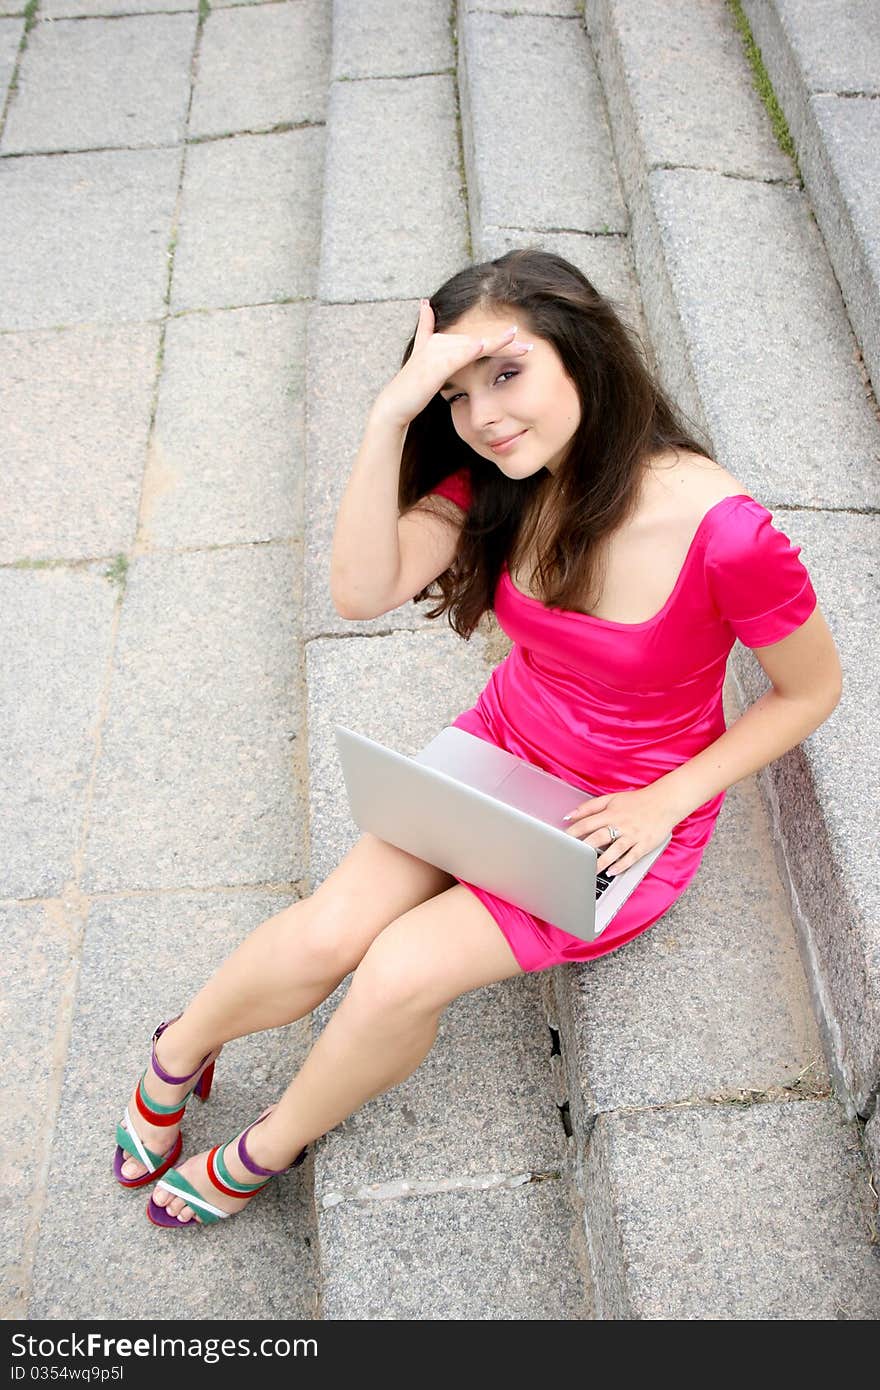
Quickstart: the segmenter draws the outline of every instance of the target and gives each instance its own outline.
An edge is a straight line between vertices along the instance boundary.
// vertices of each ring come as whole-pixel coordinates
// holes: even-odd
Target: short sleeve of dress
[[[462,468],[431,488],[429,494],[438,494],[450,498],[466,511],[470,508],[472,497],[471,485],[469,472],[467,468]]]
[[[771,512],[753,499],[742,498],[735,507],[726,510],[707,542],[706,565],[710,590],[719,613],[742,643],[751,648],[767,646],[781,640],[804,623],[816,607],[817,599],[809,574],[799,557],[801,548],[773,525]]]

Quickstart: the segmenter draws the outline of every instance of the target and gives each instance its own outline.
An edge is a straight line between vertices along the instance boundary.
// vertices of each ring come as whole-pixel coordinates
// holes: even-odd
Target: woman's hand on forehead
[[[419,319],[410,356],[396,376],[380,393],[384,412],[398,425],[408,424],[442,390],[448,387],[456,372],[466,366],[489,357],[506,356],[523,356],[532,349],[532,344],[514,342],[518,326],[512,324],[502,331],[483,338],[465,334],[434,332],[434,313],[427,298],[420,303]]]

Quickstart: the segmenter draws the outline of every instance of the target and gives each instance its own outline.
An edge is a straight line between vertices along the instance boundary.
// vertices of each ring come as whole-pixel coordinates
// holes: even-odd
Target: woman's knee
[[[375,938],[354,971],[349,989],[353,1003],[379,1017],[423,1017],[442,1008],[438,981],[411,930],[401,926],[399,920],[392,923]]]

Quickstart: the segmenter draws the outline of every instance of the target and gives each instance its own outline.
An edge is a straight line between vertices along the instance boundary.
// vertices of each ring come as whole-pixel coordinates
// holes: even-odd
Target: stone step
[[[880,12],[873,0],[811,0],[743,0],[743,9],[790,131],[807,193],[844,298],[875,394],[880,396],[880,102]]]
[[[619,0],[587,0],[585,18],[603,81],[620,173],[632,219],[633,252],[662,378],[714,440],[718,456],[775,514],[781,527],[800,545],[843,659],[846,691],[831,720],[762,774],[777,854],[838,1094],[849,1115],[871,1115],[880,1079],[880,973],[876,875],[860,846],[872,843],[880,760],[873,672],[878,661],[878,605],[873,574],[880,524],[880,425],[859,371],[859,355],[844,305],[806,196],[764,132],[760,152],[747,133],[758,116],[749,68],[728,10],[721,5],[686,8],[667,0],[634,7]],[[742,698],[751,703],[768,684],[753,654],[737,645],[732,662]],[[732,134],[707,158],[705,129],[722,121]],[[666,85],[657,89],[658,54]],[[744,155],[736,131],[753,149]]]
[[[568,256],[642,328],[666,384],[714,440],[719,458],[769,505],[789,504],[778,520],[794,536],[805,503],[832,511],[874,503],[877,481],[864,477],[875,441],[873,417],[855,391],[838,389],[850,360],[851,337],[820,245],[795,187],[794,169],[776,149],[749,81],[738,39],[720,8],[670,4],[594,6],[587,3],[587,28],[599,51],[610,122],[589,43],[577,18],[501,11],[501,5],[459,4],[460,94],[475,256],[492,256],[513,245],[536,244]],[[557,1102],[569,1112],[572,1139],[567,1156],[575,1201],[583,1207],[597,1317],[780,1316],[798,1316],[803,1297],[829,1317],[880,1308],[880,1284],[870,1282],[870,1193],[857,1131],[833,1100],[794,928],[773,852],[774,828],[752,777],[732,790],[697,880],[665,918],[623,952],[541,976],[546,1015],[562,1044],[556,1064]],[[819,462],[797,458],[797,413],[787,410],[783,455],[763,468],[755,459],[767,433],[778,444],[777,418],[754,419],[767,366],[753,346],[768,340],[755,332],[763,285],[750,283],[744,306],[731,297],[736,241],[724,231],[732,214],[750,269],[773,243],[752,233],[782,216],[793,241],[788,260],[808,267],[796,282],[797,301],[776,332],[781,348],[799,334],[812,351],[809,391],[780,363],[785,391],[801,390],[800,415],[815,399],[818,372],[840,402],[826,443],[847,443],[849,467],[827,480]],[[765,1129],[783,1139],[757,1147],[748,1167],[784,1189],[792,1157],[785,1147],[792,1117],[807,1133],[800,1146],[801,1179],[810,1192],[825,1193],[823,1169],[854,1174],[837,1217],[821,1222],[808,1201],[793,1214],[790,1250],[834,1271],[824,1287],[778,1247],[779,1208],[770,1200],[754,1208],[743,1178],[731,1186],[724,1216],[712,1209],[712,1176],[729,1165],[728,1148]],[[694,1190],[689,1224],[682,1223],[663,1138],[680,1111],[706,1115],[703,1144],[677,1167],[683,1191]],[[739,1117],[743,1103],[760,1110],[760,1123],[734,1134],[715,1113]],[[777,291],[792,270],[778,255],[766,274]],[[810,1131],[826,1113],[831,1135],[811,1149]],[[736,685],[730,680],[726,692],[728,723],[740,713]],[[645,1135],[642,1162],[617,1137]],[[686,226],[687,199],[697,203],[699,236]],[[681,1260],[695,1264],[694,1289],[680,1275]],[[835,1254],[846,1229],[856,1256]],[[622,218],[614,154],[630,214]],[[717,371],[736,348],[735,371]],[[698,1301],[710,1267],[716,1284]]]

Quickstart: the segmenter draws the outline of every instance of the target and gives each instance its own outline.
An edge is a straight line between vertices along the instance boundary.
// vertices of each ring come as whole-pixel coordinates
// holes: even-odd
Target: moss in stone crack
[[[754,40],[748,20],[742,8],[741,0],[727,0],[727,5],[742,40],[747,60],[752,70],[753,83],[768,113],[775,136],[782,151],[791,158],[795,165],[799,178],[803,184],[793,141],[784,115],[763,62],[760,49]]]
[[[125,586],[129,561],[126,555],[118,553],[112,563],[103,573],[103,577],[107,578],[111,583],[117,585],[121,594]]]
[[[200,23],[204,23],[210,12],[210,5],[209,0],[199,0],[198,13]]]

